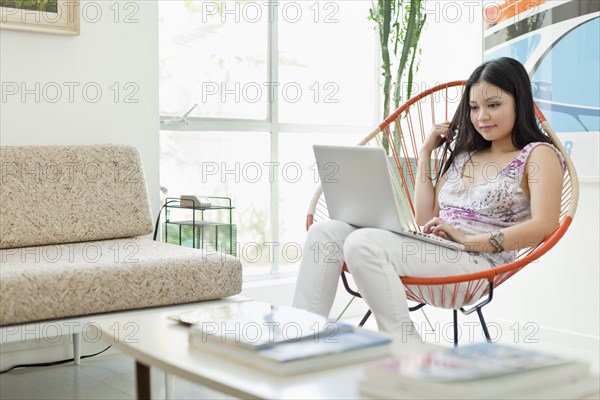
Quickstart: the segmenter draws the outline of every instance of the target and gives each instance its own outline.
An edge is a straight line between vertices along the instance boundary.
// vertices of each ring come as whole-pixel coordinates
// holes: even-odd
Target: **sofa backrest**
[[[0,146],[0,248],[9,248],[138,236],[151,233],[153,229],[148,195],[139,153],[134,147],[119,145],[79,145],[75,146]]]

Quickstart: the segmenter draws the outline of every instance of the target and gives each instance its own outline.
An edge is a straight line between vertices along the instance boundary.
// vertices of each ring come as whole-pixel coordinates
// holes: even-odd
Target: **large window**
[[[264,267],[273,272],[298,263],[303,242],[307,204],[318,184],[312,151],[313,143],[354,144],[371,130],[379,117],[378,48],[373,23],[367,19],[370,1],[281,1],[277,2],[164,0],[160,2],[160,101],[161,123],[161,184],[163,198],[191,193],[232,198],[235,209],[233,217],[238,233],[238,255],[245,268]],[[180,117],[193,108],[189,116]]]
[[[200,105],[189,115],[201,117],[240,118],[263,120],[267,119],[267,96],[260,96],[268,76],[267,65],[267,24],[249,19],[248,4],[239,2],[175,1],[164,0],[159,3],[160,23],[160,105],[162,114],[182,114],[194,104]],[[256,2],[256,12],[266,12],[262,2]]]

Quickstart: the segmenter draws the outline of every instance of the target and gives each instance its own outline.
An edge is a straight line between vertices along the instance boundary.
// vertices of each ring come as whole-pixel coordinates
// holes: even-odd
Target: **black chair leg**
[[[478,315],[482,328],[485,337],[487,342],[491,342],[491,339],[488,328],[483,315],[482,310],[483,307],[491,302],[493,298],[494,290],[494,283],[493,281],[488,284],[488,297],[483,301],[467,310],[461,307],[460,309],[463,314],[468,315],[476,311]]]
[[[363,317],[359,324],[360,327],[364,326],[364,325],[372,313],[370,309],[369,309]]]
[[[483,330],[486,341],[491,343],[491,339],[488,328],[483,315],[481,308],[478,308],[477,311],[478,316]]]
[[[352,289],[349,284],[345,271],[342,271],[341,274],[342,281],[345,289],[348,293],[355,297],[363,298],[359,292]],[[364,325],[373,312],[369,309],[365,314],[359,324],[360,327],[364,326]],[[426,303],[420,303],[414,306],[408,308],[411,313],[412,312],[420,309],[426,305]]]
[[[342,271],[341,276],[343,284],[347,292],[353,296],[357,297],[362,298],[362,297],[359,292],[356,291],[351,288],[348,282],[346,275],[344,271]]]
[[[359,292],[356,291],[351,288],[348,282],[346,275],[344,271],[342,271],[341,276],[343,284],[347,292],[353,296],[356,297],[362,298],[362,297]],[[369,309],[363,317],[359,324],[360,327],[364,326],[364,325],[372,313],[370,309]]]
[[[457,311],[455,308],[453,311],[453,325],[454,343],[454,347],[457,347],[458,345],[458,316]]]

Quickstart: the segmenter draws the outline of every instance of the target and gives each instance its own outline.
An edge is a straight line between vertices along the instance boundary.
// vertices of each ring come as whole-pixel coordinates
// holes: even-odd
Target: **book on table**
[[[582,362],[526,349],[494,343],[480,343],[454,348],[435,350],[424,353],[383,359],[370,365],[360,386],[361,394],[387,398],[401,398],[402,393],[418,398],[459,398],[463,399],[476,398],[510,397],[535,393],[552,387],[563,390],[584,391],[589,387],[588,365]]]
[[[238,302],[213,307],[209,307],[170,317],[181,323],[190,326],[189,337],[190,344],[197,349],[206,351],[280,375],[287,375],[384,357],[390,354],[391,339],[385,335],[361,329],[355,329],[352,325],[341,323],[323,316],[303,310],[259,302]]]
[[[391,339],[381,334],[363,329],[340,332],[329,336],[317,335],[302,338],[296,341],[285,341],[254,350],[244,346],[230,345],[216,341],[204,340],[203,335],[192,329],[189,336],[190,344],[200,350],[211,352],[237,362],[260,369],[266,372],[285,376],[362,362],[384,357],[389,355]]]

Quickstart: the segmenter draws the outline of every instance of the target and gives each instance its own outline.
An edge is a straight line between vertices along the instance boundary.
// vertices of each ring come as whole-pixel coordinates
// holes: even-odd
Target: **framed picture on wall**
[[[484,29],[484,61],[504,56],[519,60],[525,67],[531,77],[534,100],[558,135],[575,164],[581,179],[598,179],[600,138],[600,1],[562,0],[508,0],[503,3],[493,2],[486,10],[486,25]]]
[[[5,29],[44,33],[71,35],[79,35],[80,15],[78,0],[0,0],[0,28]]]

